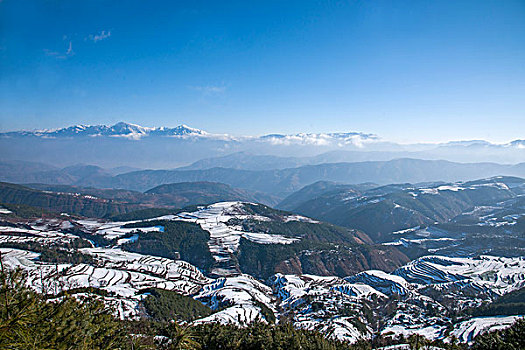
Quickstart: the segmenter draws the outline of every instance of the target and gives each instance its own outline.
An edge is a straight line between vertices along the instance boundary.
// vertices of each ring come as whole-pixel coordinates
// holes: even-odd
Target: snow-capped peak
[[[362,147],[366,143],[380,140],[376,135],[356,132],[334,133],[314,133],[280,134],[271,134],[257,137],[247,136],[240,136],[236,137],[225,134],[211,134],[199,129],[182,124],[172,128],[163,126],[159,127],[145,127],[140,125],[124,122],[119,122],[113,125],[85,125],[81,124],[63,128],[26,131],[17,131],[2,133],[0,135],[4,137],[25,137],[58,138],[97,137],[110,137],[137,140],[147,137],[170,137],[177,138],[204,137],[227,141],[258,141],[275,145],[301,145],[328,146],[332,145],[341,147],[346,146]]]
[[[165,127],[145,127],[135,124],[123,122],[119,122],[111,126],[105,125],[76,125],[64,128],[29,131],[20,131],[4,133],[3,136],[30,136],[47,138],[78,137],[97,137],[101,136],[114,137],[119,137],[131,139],[139,139],[148,136],[166,136],[177,137],[200,136],[208,134],[201,130],[187,126],[182,124],[173,128]]]

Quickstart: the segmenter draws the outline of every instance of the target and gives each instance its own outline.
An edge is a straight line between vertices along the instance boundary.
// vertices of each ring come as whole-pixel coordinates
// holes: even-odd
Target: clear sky
[[[215,133],[246,134],[346,131],[375,133],[386,139],[403,142],[479,139],[502,142],[525,137],[525,0],[424,1],[153,1],[0,0],[0,130],[62,127],[74,124],[111,124],[120,120],[148,126],[173,126],[183,123]]]

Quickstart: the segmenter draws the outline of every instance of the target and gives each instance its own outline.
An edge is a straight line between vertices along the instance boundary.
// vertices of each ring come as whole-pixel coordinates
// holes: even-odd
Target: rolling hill
[[[161,185],[144,192],[145,195],[151,197],[151,196],[158,197],[157,202],[174,205],[180,207],[195,204],[209,204],[224,201],[241,201],[254,202],[272,205],[278,204],[278,198],[258,192],[252,192],[235,188],[222,183],[210,182],[183,182],[181,183],[176,183]]]
[[[522,166],[516,165],[502,165],[494,163],[456,163],[445,161],[432,161],[413,159],[399,159],[391,161],[375,162],[341,163],[325,164],[278,170],[253,171],[225,168],[216,168],[201,170],[147,170],[128,173],[105,179],[102,183],[96,179],[83,184],[96,187],[121,188],[143,191],[162,184],[178,182],[187,182],[208,181],[224,183],[234,187],[267,193],[283,197],[296,191],[305,186],[321,180],[351,184],[371,182],[381,184],[409,182],[414,183],[436,181],[460,181],[500,175],[525,176]]]
[[[64,212],[93,217],[110,217],[148,208],[181,208],[191,205],[205,205],[223,201],[248,201],[269,204],[277,204],[277,199],[271,196],[233,188],[225,184],[206,182],[199,182],[195,183],[178,183],[158,186],[143,193],[136,191],[112,189],[102,189],[65,185],[30,184],[26,186],[7,183],[0,183],[0,203],[19,204],[42,208],[56,212]]]
[[[303,202],[291,202],[297,195],[284,201],[289,209],[305,215],[346,227],[356,228],[365,232],[376,242],[385,242],[394,238],[398,232],[416,227],[425,227],[437,223],[444,224],[461,215],[480,207],[494,206],[499,203],[511,200],[507,205],[513,205],[513,201],[522,197],[525,189],[525,180],[513,177],[496,177],[482,180],[453,183],[444,183],[421,185],[404,184],[383,186],[365,191],[361,193],[352,188],[328,189],[312,199],[307,199]],[[300,192],[305,193],[310,192],[309,188],[305,188]]]
[[[133,211],[141,208],[140,204],[127,204],[88,195],[65,193],[57,193],[46,191],[42,191],[19,185],[1,182],[0,185],[0,203],[18,204],[41,208],[54,212],[75,214],[93,217],[104,217]]]
[[[499,175],[518,176],[525,176],[525,168],[524,164],[510,165],[491,163],[456,163],[445,161],[436,161],[412,159],[398,159],[389,161],[375,161],[351,163],[329,163],[293,168],[255,171],[229,168],[217,168],[194,170],[144,170],[130,172],[113,176],[110,171],[91,166],[80,166],[41,171],[41,164],[9,169],[9,163],[0,164],[0,180],[19,184],[30,183],[63,184],[86,187],[124,189],[142,192],[163,184],[186,182],[218,182],[253,192],[263,192],[283,199],[290,194],[318,181],[336,182],[346,184],[375,183],[379,184],[402,183],[408,182],[413,183],[439,181],[451,182],[471,180]]]

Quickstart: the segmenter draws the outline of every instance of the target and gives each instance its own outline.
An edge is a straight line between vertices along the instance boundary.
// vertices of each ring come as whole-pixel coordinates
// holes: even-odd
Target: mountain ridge
[[[492,161],[511,164],[522,162],[525,157],[525,141],[517,139],[503,144],[484,141],[454,141],[442,143],[415,143],[401,144],[384,139],[374,134],[361,132],[333,132],[251,135],[237,135],[213,133],[182,124],[176,127],[145,127],[138,125],[121,122],[114,125],[79,125],[63,128],[47,130],[0,132],[0,160],[10,161],[19,160],[47,162],[63,168],[80,162],[108,168],[120,167],[147,168],[209,167],[220,166],[230,167],[229,160],[235,163],[233,167],[251,170],[272,169],[323,163],[367,161],[385,161],[405,157],[434,160],[442,159],[459,162],[479,162]],[[208,158],[200,164],[194,163]],[[223,157],[227,159],[212,159]]]
[[[248,170],[217,167],[209,169],[195,170],[141,170],[115,175],[101,168],[86,166],[70,168],[46,168],[39,163],[32,165],[26,163],[16,168],[10,166],[11,162],[0,162],[0,181],[16,183],[40,183],[70,185],[89,187],[123,189],[134,190],[143,192],[157,186],[172,183],[206,181],[224,183],[236,188],[266,193],[282,198],[306,186],[318,181],[330,181],[345,184],[356,184],[370,182],[379,184],[432,182],[439,181],[450,182],[472,180],[500,175],[525,177],[525,163],[510,165],[486,162],[482,163],[463,163],[414,159],[405,159],[386,161],[374,161],[346,163],[329,163],[282,169],[258,170]]]
[[[119,122],[113,125],[85,125],[81,124],[68,127],[52,129],[45,129],[30,131],[15,131],[0,133],[0,137],[37,137],[48,138],[71,137],[98,137],[102,136],[119,137],[123,137],[133,139],[139,139],[146,136],[180,136],[197,135],[202,136],[208,134],[201,130],[189,127],[186,125],[182,124],[173,128],[165,127],[145,127],[135,124],[123,122]]]
[[[113,125],[99,124],[92,125],[80,124],[64,127],[48,129],[22,130],[17,130],[0,132],[0,137],[25,137],[29,136],[47,138],[70,137],[79,137],[88,136],[93,137],[102,136],[121,137],[133,139],[139,139],[146,136],[188,136],[227,137],[234,140],[247,139],[255,139],[264,140],[278,144],[293,143],[299,141],[306,144],[321,145],[325,144],[329,139],[333,139],[350,143],[360,146],[359,142],[366,140],[387,142],[375,134],[359,132],[333,132],[311,133],[302,132],[287,134],[273,133],[256,136],[245,135],[241,136],[236,136],[225,134],[210,133],[200,129],[181,124],[175,127],[160,126],[154,127],[147,127],[132,123],[121,121]],[[416,143],[420,145],[443,147],[454,147],[458,146],[467,147],[510,147],[525,148],[525,140],[517,139],[502,143],[496,143],[480,139],[473,140],[461,140],[433,143]]]
[[[503,177],[499,176],[486,179],[452,183],[439,183],[422,185],[402,184],[395,184],[369,189],[361,189],[349,186],[329,187],[323,191],[311,191],[308,187],[289,197],[278,206],[310,217],[342,226],[361,230],[369,235],[374,241],[385,242],[395,238],[400,239],[399,244],[408,245],[410,241],[402,241],[408,238],[415,240],[427,238],[431,235],[424,228],[441,224],[455,225],[460,232],[470,232],[462,225],[473,225],[471,220],[479,220],[484,215],[474,214],[478,210],[485,215],[490,213],[489,208],[500,208],[505,213],[497,216],[500,227],[510,226],[505,230],[510,236],[511,228],[517,228],[518,221],[506,221],[503,217],[510,218],[517,214],[509,211],[513,208],[519,213],[519,207],[525,192],[525,179],[514,177]],[[441,227],[436,234],[437,238],[444,238],[445,227]],[[409,232],[415,232],[414,237],[406,237]],[[313,196],[303,195],[314,192]],[[496,226],[491,229],[496,234]],[[486,225],[490,225],[490,221],[486,223],[479,221]],[[309,186],[315,190],[315,184]],[[510,200],[507,206],[502,205]]]

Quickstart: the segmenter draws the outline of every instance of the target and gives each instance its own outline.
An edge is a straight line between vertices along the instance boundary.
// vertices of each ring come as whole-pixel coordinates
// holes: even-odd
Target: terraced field
[[[300,240],[300,236],[291,237],[275,232],[244,231],[238,222],[272,222],[271,215],[249,214],[241,202],[227,202],[199,208],[193,211],[141,221],[109,222],[93,219],[76,220],[68,217],[21,222],[6,221],[0,228],[2,262],[9,268],[20,268],[28,273],[27,285],[47,295],[59,295],[61,291],[74,290],[79,299],[87,292],[95,290],[99,298],[112,307],[121,318],[138,318],[144,316],[143,300],[148,296],[147,288],[158,288],[189,296],[213,309],[212,315],[193,321],[197,323],[218,322],[243,326],[255,321],[276,322],[283,318],[290,319],[296,327],[318,330],[331,337],[352,341],[369,338],[378,331],[387,336],[419,334],[432,339],[446,339],[454,336],[469,343],[478,332],[508,325],[519,316],[497,317],[472,317],[462,311],[495,300],[500,296],[525,287],[525,259],[521,257],[509,258],[490,256],[471,258],[460,258],[432,255],[416,259],[390,273],[379,270],[368,270],[346,277],[278,273],[265,280],[259,280],[232,268],[241,239],[247,239],[258,244],[286,246]],[[164,233],[162,222],[194,222],[211,235],[207,244],[217,265],[207,274],[186,261],[130,252],[122,249],[129,241],[146,232]],[[91,257],[90,263],[45,262],[40,259],[42,253],[22,248],[30,242],[37,243],[42,247]],[[280,222],[316,222],[304,217],[285,214]],[[99,246],[97,237],[104,238],[107,246]],[[77,249],[70,244],[84,242]],[[4,246],[18,244],[20,249]],[[137,224],[141,227],[130,228],[130,224]]]

